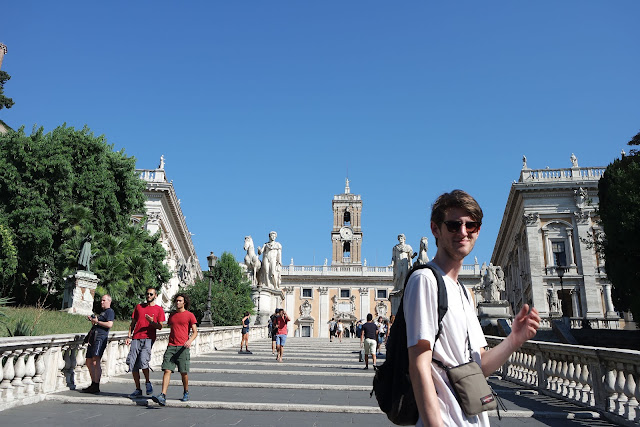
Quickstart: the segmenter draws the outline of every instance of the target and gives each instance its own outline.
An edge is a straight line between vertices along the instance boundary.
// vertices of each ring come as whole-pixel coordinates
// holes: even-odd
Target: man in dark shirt
[[[90,340],[86,355],[86,364],[88,368],[92,382],[90,386],[81,391],[95,394],[100,392],[99,385],[102,372],[100,361],[103,354],[107,346],[109,329],[113,326],[113,321],[115,317],[115,313],[110,307],[112,300],[109,294],[101,297],[101,307],[103,311],[99,316],[91,315],[86,318],[91,321],[94,332],[94,338]]]
[[[370,312],[367,316],[367,321],[362,327],[361,336],[360,334],[361,342],[361,348],[364,343],[365,355],[365,370],[369,369],[368,368],[369,355],[372,355],[373,359],[373,365],[374,369],[377,369],[376,364],[376,349],[377,343],[376,338],[378,331],[378,327],[373,321],[373,316]]]

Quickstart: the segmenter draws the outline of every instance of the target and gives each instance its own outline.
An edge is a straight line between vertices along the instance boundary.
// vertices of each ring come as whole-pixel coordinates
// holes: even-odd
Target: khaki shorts
[[[376,349],[377,345],[376,340],[368,338],[366,338],[364,342],[365,355],[366,354],[371,355],[375,354]]]
[[[163,370],[167,370],[174,371],[177,365],[179,373],[184,373],[189,372],[190,364],[190,349],[182,346],[168,346],[165,352],[163,362],[161,368]]]

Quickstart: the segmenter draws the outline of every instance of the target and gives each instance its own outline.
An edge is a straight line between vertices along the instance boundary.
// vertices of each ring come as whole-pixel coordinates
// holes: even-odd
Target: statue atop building
[[[277,234],[274,230],[269,233],[269,241],[265,243],[262,247],[258,246],[258,254],[263,254],[260,271],[258,278],[259,284],[263,286],[279,289],[281,281],[282,253],[282,248],[281,244],[275,241]]]
[[[404,283],[411,266],[411,259],[416,256],[411,246],[405,243],[405,235],[401,233],[398,237],[399,243],[393,247],[392,254],[393,275],[394,291],[399,291],[403,289]]]
[[[577,158],[574,153],[572,153],[570,158],[571,164],[572,162],[572,167],[575,168],[579,167]]]

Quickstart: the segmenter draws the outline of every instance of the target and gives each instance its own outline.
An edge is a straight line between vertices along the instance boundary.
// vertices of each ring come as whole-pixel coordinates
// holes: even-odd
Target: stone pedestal
[[[395,290],[397,291],[392,291],[390,294],[389,299],[391,303],[391,315],[395,316],[399,308],[403,295],[403,291],[401,290]]]
[[[72,276],[70,276],[65,279],[66,284],[63,299],[62,310],[73,314],[86,315],[91,315],[93,312],[93,305],[95,290],[99,281],[98,277],[91,272],[83,271],[78,271]]]
[[[254,310],[255,314],[253,315],[251,320],[254,325],[267,325],[270,315],[274,313],[276,308],[281,307],[284,300],[284,293],[279,289],[268,288],[264,286],[254,286],[251,287],[251,296],[254,306]]]
[[[497,301],[493,302],[484,302],[478,303],[478,316],[481,326],[486,334],[486,329],[492,329],[497,328],[498,323],[498,319],[507,319],[511,320],[513,316],[510,305],[508,301]]]

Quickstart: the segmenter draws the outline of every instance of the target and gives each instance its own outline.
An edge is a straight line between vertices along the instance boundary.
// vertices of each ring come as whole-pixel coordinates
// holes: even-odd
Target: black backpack
[[[387,416],[390,421],[398,425],[415,425],[419,419],[419,415],[409,375],[409,369],[406,327],[403,308],[404,294],[396,315],[395,320],[391,328],[386,346],[387,353],[385,362],[377,368],[373,381],[373,389],[370,395],[375,394],[380,408]],[[430,265],[419,265],[413,267],[404,283],[404,290],[411,275],[417,270],[424,268],[431,269],[437,281],[438,293],[438,331],[434,339],[433,348],[441,332],[441,322],[448,309],[448,301],[446,289],[442,276],[438,270]]]

